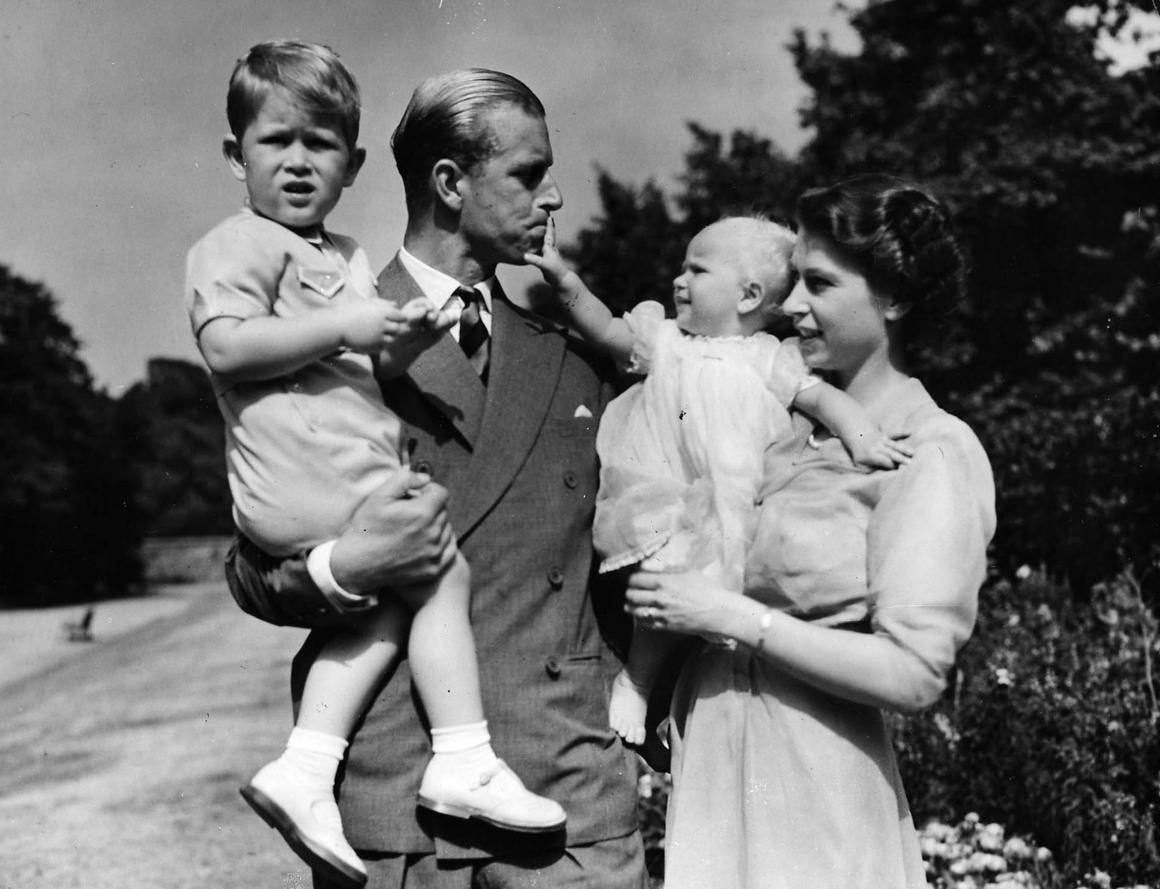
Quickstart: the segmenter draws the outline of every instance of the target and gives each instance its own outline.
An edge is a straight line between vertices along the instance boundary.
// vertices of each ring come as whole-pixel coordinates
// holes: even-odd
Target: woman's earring
[[[886,309],[884,313],[885,319],[889,321],[897,321],[904,317],[908,312],[910,308],[910,304],[904,304],[893,302]]]

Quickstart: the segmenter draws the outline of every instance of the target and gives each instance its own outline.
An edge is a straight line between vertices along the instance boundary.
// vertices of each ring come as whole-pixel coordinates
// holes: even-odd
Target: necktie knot
[[[465,308],[474,305],[477,307],[482,305],[482,294],[475,287],[458,286],[454,293],[463,303]]]
[[[460,286],[455,290],[455,294],[465,304],[459,321],[459,343],[462,350],[485,384],[487,380],[489,342],[489,334],[482,317],[483,300],[480,292],[474,288]]]

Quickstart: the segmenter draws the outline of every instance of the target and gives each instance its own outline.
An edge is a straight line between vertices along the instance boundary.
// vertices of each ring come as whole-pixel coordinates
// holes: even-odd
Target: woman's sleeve
[[[628,363],[625,368],[627,372],[635,374],[648,374],[654,363],[658,339],[664,319],[664,308],[660,303],[653,301],[645,301],[638,304],[622,316],[632,336],[632,352]]]
[[[899,697],[922,706],[933,702],[942,691],[957,652],[971,635],[976,617],[978,592],[986,574],[986,549],[995,528],[994,487],[990,466],[982,447],[966,425],[945,414],[911,437],[916,452],[911,464],[899,469],[872,513],[868,535],[869,598],[874,633],[890,640],[911,657],[900,659],[907,667],[897,672],[897,681],[908,686],[898,689]]]

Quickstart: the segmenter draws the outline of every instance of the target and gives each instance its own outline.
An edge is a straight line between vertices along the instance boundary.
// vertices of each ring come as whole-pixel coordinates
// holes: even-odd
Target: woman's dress
[[[721,582],[740,591],[745,551],[752,535],[755,499],[762,482],[764,452],[771,442],[792,432],[787,408],[800,390],[814,383],[795,345],[763,333],[733,337],[709,337],[684,334],[657,303],[645,302],[623,317],[633,334],[634,347],[629,371],[648,375],[607,406],[596,438],[601,471],[593,540],[603,559],[602,570],[611,570],[639,562],[667,545],[668,568],[718,568]]]
[[[797,680],[743,646],[731,651],[711,644],[684,666],[673,704],[674,789],[667,824],[666,889],[897,889],[926,887],[916,836],[881,711],[845,701]],[[910,464],[892,471],[871,471],[853,465],[839,440],[810,435],[811,422],[797,415],[794,435],[770,449],[754,541],[746,565],[746,595],[811,621],[875,633],[913,655],[912,668],[894,677],[902,700],[922,689],[939,689],[974,624],[978,591],[986,571],[985,549],[994,529],[994,485],[985,452],[968,427],[936,406],[920,383],[912,379],[884,411],[871,414],[885,432],[907,431],[916,453]]]

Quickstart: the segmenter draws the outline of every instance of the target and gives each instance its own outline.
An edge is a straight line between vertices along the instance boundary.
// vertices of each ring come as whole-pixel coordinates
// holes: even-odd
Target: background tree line
[[[1062,0],[994,1],[874,0],[848,15],[862,45],[848,55],[799,31],[788,48],[810,95],[800,112],[810,140],[792,157],[756,132],[716,133],[690,122],[690,147],[675,187],[621,182],[606,170],[597,177],[601,210],[566,252],[595,291],[619,311],[647,298],[667,302],[689,237],[723,213],[756,211],[788,219],[801,190],[861,171],[888,171],[919,178],[951,204],[971,255],[970,301],[958,314],[946,345],[923,352],[916,369],[938,400],[976,429],[996,469],[999,523],[978,631],[963,658],[955,687],[933,713],[899,722],[898,737],[916,816],[960,817],[966,805],[1061,852],[1059,879],[1077,879],[1096,865],[1125,880],[1160,880],[1156,817],[1160,802],[1160,716],[1152,671],[1160,581],[1160,476],[1157,465],[1160,418],[1160,69],[1154,64],[1115,74],[1097,47],[1103,38],[1131,39],[1131,10],[1151,10],[1147,0],[1101,0],[1080,9]],[[73,601],[132,588],[136,546],[143,534],[229,533],[230,523],[218,414],[202,369],[183,362],[153,360],[147,378],[117,401],[96,390],[50,294],[0,267],[0,463],[10,481],[0,494],[5,572],[0,581],[0,602],[13,605]]]

